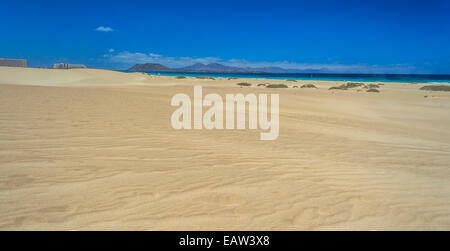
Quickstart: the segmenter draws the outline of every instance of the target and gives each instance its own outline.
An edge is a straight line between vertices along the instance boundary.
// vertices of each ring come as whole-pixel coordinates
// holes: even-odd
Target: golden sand
[[[0,67],[0,229],[5,230],[228,230],[296,230],[353,229],[374,230],[419,229],[450,230],[450,93],[420,91],[422,84],[388,83],[380,87],[380,93],[368,93],[364,90],[327,90],[339,82],[313,81],[293,82],[257,79],[236,80],[218,79],[214,80],[184,79],[135,73],[124,73],[100,70],[57,70],[12,68]],[[276,141],[259,141],[259,130],[173,130],[170,123],[171,114],[176,108],[170,106],[171,97],[178,93],[193,94],[193,85],[202,85],[204,94],[280,93],[280,135]],[[313,82],[319,89],[269,89],[255,85],[266,82],[293,86]],[[235,84],[243,81],[253,83],[251,87],[240,87]]]

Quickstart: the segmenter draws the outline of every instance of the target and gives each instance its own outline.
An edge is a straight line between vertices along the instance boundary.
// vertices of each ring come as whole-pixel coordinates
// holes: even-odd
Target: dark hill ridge
[[[263,72],[255,69],[227,66],[216,63],[211,63],[206,65],[204,64],[198,63],[193,65],[181,68],[179,70],[185,71],[206,72],[235,72],[256,73],[261,73]]]
[[[317,70],[311,69],[305,70],[289,69],[285,69],[278,67],[251,68],[247,67],[247,68],[236,67],[223,65],[218,63],[204,64],[198,63],[193,65],[180,68],[170,68],[160,64],[150,63],[144,64],[137,64],[129,69],[127,71],[141,71],[164,72],[201,72],[224,73],[313,73],[330,72],[325,68]]]
[[[127,70],[130,71],[171,71],[175,69],[171,69],[165,66],[160,64],[151,63],[147,63],[145,64],[137,64]]]
[[[199,63],[193,65],[180,68],[169,68],[160,64],[148,63],[146,64],[138,64],[127,70],[130,71],[150,71],[173,72],[231,72],[260,73],[263,71],[254,70],[256,69],[243,68],[228,66],[216,63],[207,64],[207,65]]]

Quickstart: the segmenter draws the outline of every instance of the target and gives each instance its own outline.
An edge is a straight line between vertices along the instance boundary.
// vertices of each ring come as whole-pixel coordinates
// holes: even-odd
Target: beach
[[[371,93],[362,88],[343,90],[328,90],[344,82],[305,80],[295,82],[269,79],[178,79],[174,77],[89,69],[60,70],[0,67],[0,230],[402,230],[450,230],[450,92],[434,92],[419,90],[425,83],[379,83],[379,93]],[[176,108],[170,105],[172,97],[179,93],[193,94],[194,85],[202,85],[204,94],[275,93],[280,94],[279,137],[272,141],[259,141],[259,130],[174,130],[171,125],[171,115]],[[290,88],[272,89],[257,85],[262,83],[285,84]],[[318,88],[292,88],[312,83]],[[247,87],[237,86],[241,82],[252,83]]]

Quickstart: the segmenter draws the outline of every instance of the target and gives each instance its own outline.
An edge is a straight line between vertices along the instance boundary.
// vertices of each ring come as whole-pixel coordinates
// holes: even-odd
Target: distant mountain
[[[207,64],[207,65],[199,63],[190,66],[179,68],[169,68],[160,64],[149,63],[145,64],[137,64],[129,69],[127,71],[150,71],[173,72],[226,72],[231,73],[235,72],[248,73],[259,73],[264,72],[259,70],[248,68],[244,68],[228,66],[216,63]]]
[[[170,68],[160,64],[150,63],[144,64],[137,64],[129,69],[127,71],[141,71],[164,72],[200,72],[223,73],[320,73],[329,72],[329,70],[325,68],[319,69],[307,69],[303,70],[293,69],[286,69],[278,67],[274,67],[252,68],[249,67],[245,68],[229,66],[224,65],[216,63],[207,64],[207,65],[199,63],[192,65],[180,68]]]
[[[237,72],[254,73],[263,72],[253,69],[236,67],[221,65],[223,64],[213,63],[209,64],[205,65],[205,64],[198,63],[193,65],[177,69],[177,70],[181,71],[190,72]]]
[[[130,71],[163,71],[168,72],[173,71],[176,69],[172,69],[160,64],[151,63],[148,63],[144,64],[137,64],[127,70]]]
[[[205,68],[205,65],[200,63],[196,63],[196,64],[188,66],[181,68],[180,69],[180,70],[191,71],[197,71],[201,70]]]

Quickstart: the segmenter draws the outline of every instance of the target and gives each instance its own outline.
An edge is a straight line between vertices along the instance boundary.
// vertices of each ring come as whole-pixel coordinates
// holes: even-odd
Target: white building
[[[22,67],[26,68],[27,66],[27,60],[19,59],[14,59],[0,58],[0,66],[17,67]]]

